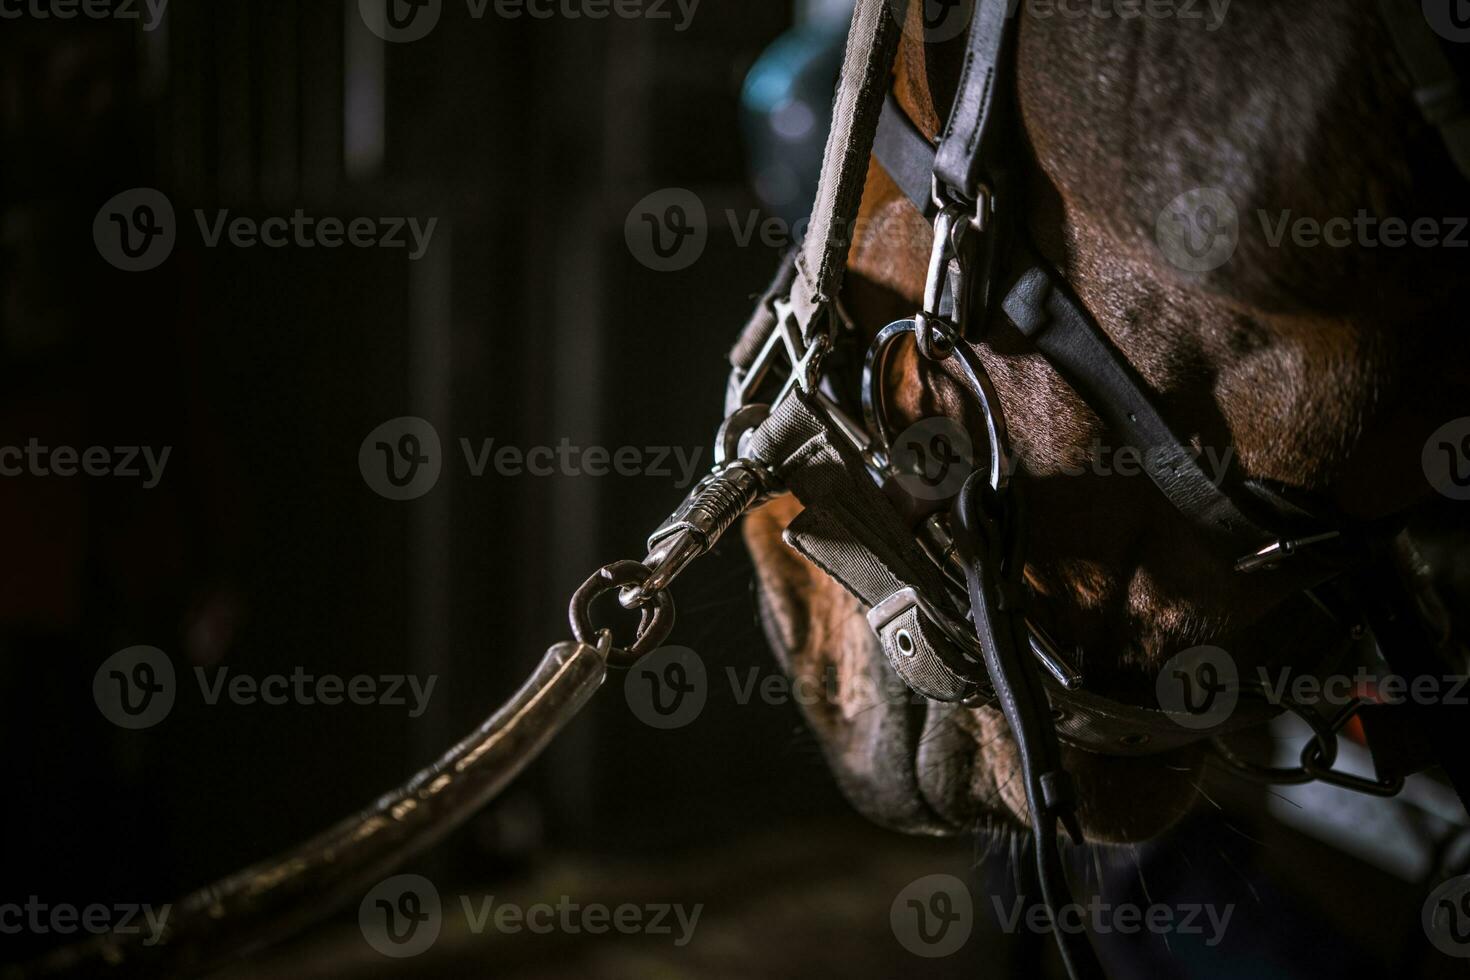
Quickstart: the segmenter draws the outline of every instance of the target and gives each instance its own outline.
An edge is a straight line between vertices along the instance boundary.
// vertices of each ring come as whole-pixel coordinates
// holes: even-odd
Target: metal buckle
[[[880,634],[889,623],[915,608],[927,619],[937,626],[972,659],[983,662],[983,652],[973,629],[934,604],[912,587],[905,587],[877,603],[867,613],[868,622],[875,633]],[[1078,690],[1083,682],[1081,675],[1057,650],[1052,640],[1043,630],[1027,619],[1028,648],[1050,676],[1065,690]]]
[[[830,332],[818,333],[809,343],[804,339],[790,297],[775,300],[773,307],[776,323],[759,352],[748,368],[732,370],[727,386],[725,410],[727,416],[733,415],[743,407],[761,402],[775,407],[796,387],[809,394],[815,392],[820,383],[821,361],[831,346]],[[790,372],[774,396],[768,400],[757,397],[758,389],[783,356]],[[823,315],[835,316],[830,310]]]

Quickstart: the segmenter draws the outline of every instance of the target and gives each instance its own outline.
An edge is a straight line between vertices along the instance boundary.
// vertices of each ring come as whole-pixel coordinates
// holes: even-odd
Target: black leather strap
[[[995,121],[1007,108],[1001,93],[1009,87],[1004,83],[1014,77],[1007,64],[1014,47],[1014,37],[1019,18],[1010,15],[1008,0],[975,0],[965,59],[951,112],[939,145],[932,171],[942,186],[954,199],[975,202],[985,181],[988,162],[994,160],[1003,134]]]
[[[1057,824],[1064,826],[1077,844],[1083,840],[1075,815],[1076,797],[1073,781],[1063,765],[1050,703],[1035,661],[1025,651],[1025,627],[1021,604],[1024,532],[1003,495],[991,488],[981,472],[970,476],[954,503],[955,545],[964,564],[971,603],[971,617],[997,701],[1006,719],[1016,745],[1032,831],[1038,881],[1068,975],[1075,980],[1101,980],[1104,973],[1086,936],[1065,928],[1056,917],[1073,902],[1059,851]]]
[[[933,145],[915,126],[890,91],[883,107],[873,151],[873,155],[903,193],[926,218],[932,218],[937,210],[932,199],[932,180],[934,172],[935,150]]]
[[[1143,469],[1158,488],[1180,512],[1216,536],[1229,539],[1238,556],[1276,540],[1278,536],[1242,511],[1233,498],[1203,472],[1186,443],[1175,434],[1153,403],[1136,371],[1102,332],[1061,279],[1039,262],[1022,274],[1002,304],[1008,317],[1037,347],[1072,386],[1127,443],[1141,452]]]

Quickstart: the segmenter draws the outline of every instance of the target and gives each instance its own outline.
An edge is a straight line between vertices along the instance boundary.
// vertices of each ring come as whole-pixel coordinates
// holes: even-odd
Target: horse
[[[1234,0],[1222,19],[1083,14],[1021,4],[1017,61],[1025,224],[1036,248],[1071,283],[1083,305],[1155,394],[1172,423],[1200,444],[1230,447],[1248,475],[1321,498],[1352,520],[1372,521],[1407,512],[1438,513],[1402,543],[1403,562],[1437,583],[1435,608],[1464,611],[1464,573],[1451,556],[1464,537],[1463,517],[1446,517],[1421,465],[1426,436],[1470,405],[1465,340],[1454,318],[1465,298],[1464,255],[1450,239],[1463,189],[1437,136],[1412,103],[1412,83],[1373,6],[1333,0],[1303,10],[1260,0]],[[994,383],[1028,483],[1031,536],[1025,573],[1055,635],[1079,644],[1087,680],[1145,700],[1164,661],[1183,649],[1210,644],[1230,651],[1246,672],[1265,665],[1305,668],[1325,657],[1349,627],[1302,613],[1293,577],[1252,578],[1204,560],[1199,534],[1148,482],[1098,465],[1099,450],[1119,438],[1004,316],[974,349]],[[882,824],[915,833],[950,834],[1025,821],[1015,742],[996,707],[864,697],[888,669],[859,602],[780,540],[801,505],[787,496],[747,515],[743,535],[756,567],[761,620],[784,668],[801,679],[835,676],[838,694],[805,709],[832,767],[853,805]],[[1124,757],[1068,749],[1065,758],[1078,783],[1079,817],[1090,841],[1127,842],[1156,837],[1187,813],[1199,796],[1205,751],[1197,745],[1156,756]],[[843,299],[851,317],[866,335],[920,307],[932,230],[876,159],[869,168]],[[932,141],[940,135],[961,67],[963,44],[925,44],[920,3],[909,13],[893,89],[906,117]],[[1209,269],[1188,268],[1160,247],[1160,222],[1181,217],[1171,203],[1203,187],[1238,208],[1238,240],[1229,259]],[[1333,244],[1282,229],[1365,214],[1441,220],[1444,247],[1386,247],[1365,235]],[[963,414],[952,388],[923,376],[913,352],[896,360],[886,382],[906,421]]]

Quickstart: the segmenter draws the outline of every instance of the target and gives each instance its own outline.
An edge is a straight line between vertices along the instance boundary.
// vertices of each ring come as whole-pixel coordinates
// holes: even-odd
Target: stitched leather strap
[[[976,0],[969,35],[966,55],[952,109],[935,158],[933,173],[951,197],[968,202],[976,201],[986,177],[987,163],[994,159],[1002,128],[996,125],[996,119],[1007,108],[999,93],[1008,89],[1002,82],[1013,76],[1007,64],[1019,18],[1010,16],[1008,0]]]
[[[807,233],[797,264],[799,275],[791,296],[804,341],[811,342],[823,311],[832,305],[841,284],[884,99],[889,89],[908,0],[858,0],[851,25],[818,188]]]

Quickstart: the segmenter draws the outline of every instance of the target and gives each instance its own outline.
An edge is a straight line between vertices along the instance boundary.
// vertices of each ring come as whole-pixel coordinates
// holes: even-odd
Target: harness
[[[1119,701],[1089,686],[1079,663],[1040,627],[1026,580],[1025,476],[1013,467],[1004,411],[972,344],[987,344],[1002,313],[1137,456],[1160,494],[1198,530],[1213,560],[1241,575],[1288,575],[1303,587],[1298,602],[1344,629],[1359,623],[1369,629],[1392,670],[1408,679],[1442,674],[1434,638],[1388,565],[1390,542],[1402,522],[1349,526],[1319,504],[1234,472],[1213,481],[1133,368],[1060,277],[1026,242],[1018,207],[1019,136],[1013,113],[1017,18],[1006,0],[976,0],[954,104],[936,147],[907,120],[889,90],[908,0],[856,0],[809,235],[785,260],[731,351],[725,419],[715,438],[715,468],[650,537],[645,558],[604,565],[575,592],[568,611],[574,640],[553,645],[528,682],[480,728],[403,786],[304,844],[203,888],[176,903],[168,933],[153,946],[116,932],[52,953],[38,967],[48,975],[192,973],[307,924],[444,835],[499,793],[588,701],[612,667],[628,667],[664,642],[674,622],[670,585],[751,507],[788,491],[804,504],[784,538],[862,601],[889,664],[911,689],[929,699],[999,708],[1016,743],[1035,846],[1036,878],[1052,921],[1070,897],[1059,853],[1058,826],[1081,844],[1074,790],[1061,747],[1110,755],[1154,755],[1207,739],[1227,766],[1274,783],[1320,780],[1365,792],[1392,796],[1410,773],[1438,761],[1464,800],[1470,791],[1470,767],[1461,753],[1434,751],[1464,734],[1463,714],[1444,706],[1347,704],[1331,718],[1291,701],[1272,706],[1249,682],[1201,674],[1188,678],[1208,694],[1240,701],[1228,718],[1215,723],[1192,708]],[[922,310],[883,329],[862,352],[839,295],[871,156],[935,227]],[[914,468],[895,441],[883,385],[895,350],[906,341],[961,386],[977,419],[974,470],[943,494],[914,494]],[[1427,118],[1443,133],[1453,161],[1470,177],[1470,131],[1454,74],[1411,4],[1380,1]],[[1223,739],[1232,732],[1267,722],[1284,709],[1300,715],[1314,731],[1297,767],[1268,769],[1239,758]],[[1378,773],[1371,779],[1335,770],[1338,732],[1356,717],[1367,730]],[[592,603],[612,592],[642,616],[633,642],[621,647],[592,622]],[[1086,936],[1059,927],[1053,930],[1070,977],[1103,976]]]
[[[1300,595],[1342,630],[1358,616],[1332,608],[1327,591],[1351,597],[1390,667],[1414,678],[1435,672],[1434,639],[1425,632],[1402,588],[1383,572],[1388,542],[1402,524],[1348,525],[1321,504],[1235,472],[1211,480],[1126,358],[1097,325],[1066,282],[1025,240],[1017,212],[1018,135],[1013,120],[1017,20],[1005,0],[977,0],[951,113],[936,147],[912,125],[888,89],[902,22],[892,2],[858,0],[808,239],[788,258],[734,347],[718,468],[650,540],[647,581],[623,591],[624,606],[651,602],[693,557],[708,550],[739,513],[771,494],[790,491],[804,504],[784,540],[862,600],[889,664],[912,690],[930,699],[997,706],[1007,718],[1020,758],[1042,897],[1052,917],[1070,897],[1057,852],[1057,826],[1081,844],[1073,784],[1062,762],[1060,745],[1111,755],[1154,754],[1208,738],[1226,765],[1267,781],[1297,783],[1316,779],[1376,795],[1395,795],[1414,766],[1405,765],[1405,733],[1415,727],[1445,745],[1459,724],[1445,708],[1385,708],[1354,699],[1326,720],[1307,704],[1269,705],[1249,681],[1193,678],[1240,702],[1225,721],[1208,725],[1184,712],[1114,700],[1088,688],[1079,669],[1026,613],[1024,488],[1011,477],[1004,412],[971,344],[986,344],[1001,312],[1138,457],[1158,492],[1198,531],[1215,559],[1242,575],[1284,575],[1305,583]],[[881,330],[863,358],[859,411],[828,364],[841,362],[851,332],[839,303],[841,279],[871,153],[935,230],[922,310]],[[889,431],[883,390],[891,351],[904,338],[960,382],[981,422],[975,471],[940,507],[906,493]],[[1440,128],[1458,166],[1465,170],[1465,118],[1454,77],[1423,23],[1388,0],[1383,4],[1428,120]],[[1286,709],[1306,720],[1314,733],[1296,768],[1266,768],[1243,761],[1222,739],[1233,731],[1263,724]],[[1371,778],[1334,770],[1338,732],[1351,721],[1369,719],[1378,775]],[[1073,978],[1103,975],[1087,940],[1056,928],[1061,957]],[[1440,760],[1463,799],[1470,788],[1465,765],[1448,752]]]

